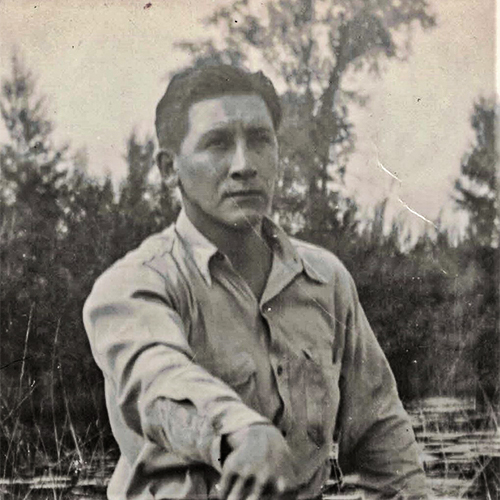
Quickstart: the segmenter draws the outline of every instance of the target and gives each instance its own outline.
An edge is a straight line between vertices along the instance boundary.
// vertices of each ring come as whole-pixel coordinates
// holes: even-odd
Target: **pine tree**
[[[2,216],[2,224],[0,236],[2,274],[1,279],[1,297],[3,306],[2,329],[10,330],[13,313],[19,318],[19,311],[24,310],[25,314],[35,305],[41,312],[61,290],[61,286],[52,288],[47,285],[54,281],[54,272],[64,281],[66,272],[57,265],[57,247],[64,233],[64,220],[63,199],[66,193],[65,181],[67,174],[64,158],[67,148],[53,146],[53,124],[46,118],[45,99],[37,94],[35,77],[25,67],[16,54],[12,58],[11,76],[3,82],[0,97],[0,110],[9,138],[8,142],[0,145],[0,170],[3,180],[0,200]]]
[[[2,220],[0,232],[0,299],[2,310],[0,325],[2,340],[2,365],[8,367],[2,371],[2,389],[3,403],[17,409],[8,413],[11,418],[17,418],[21,425],[9,428],[21,432],[23,442],[28,444],[37,425],[46,430],[47,396],[53,387],[48,375],[52,366],[55,339],[69,298],[68,291],[72,273],[60,261],[60,246],[65,237],[65,202],[68,192],[66,183],[67,177],[66,147],[58,147],[54,144],[53,125],[47,117],[45,98],[38,93],[35,76],[24,66],[18,55],[14,54],[11,61],[11,74],[2,83],[0,98],[0,110],[8,136],[7,141],[0,145],[0,171],[2,179],[0,194],[0,209]],[[12,448],[7,448],[3,463],[13,465],[15,461]],[[54,448],[56,441],[50,440],[49,448]],[[10,422],[3,422],[7,429]]]
[[[457,195],[455,199],[459,207],[467,212],[468,218],[467,235],[462,244],[462,261],[467,273],[474,273],[475,278],[469,292],[472,296],[471,301],[477,302],[476,313],[477,317],[475,359],[478,381],[477,393],[478,401],[486,408],[491,404],[500,408],[500,324],[499,313],[500,301],[498,284],[500,280],[498,253],[500,230],[499,224],[497,170],[498,154],[496,148],[496,111],[494,102],[482,98],[477,101],[472,112],[471,123],[475,133],[475,142],[470,150],[465,154],[461,164],[461,175],[455,184]]]
[[[498,205],[498,192],[496,170],[498,156],[495,147],[496,119],[494,102],[481,99],[475,104],[471,119],[471,124],[475,132],[475,143],[470,151],[465,154],[461,164],[461,177],[456,181],[455,186],[457,193],[455,200],[459,207],[467,212],[469,217],[468,226],[468,235],[477,245],[486,246],[498,245],[499,234]]]

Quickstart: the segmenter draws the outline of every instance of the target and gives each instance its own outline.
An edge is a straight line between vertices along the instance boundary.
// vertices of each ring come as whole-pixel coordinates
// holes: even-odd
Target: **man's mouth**
[[[266,195],[264,191],[260,190],[239,190],[237,191],[232,191],[225,194],[225,197],[236,199],[249,198],[261,198],[265,199]]]

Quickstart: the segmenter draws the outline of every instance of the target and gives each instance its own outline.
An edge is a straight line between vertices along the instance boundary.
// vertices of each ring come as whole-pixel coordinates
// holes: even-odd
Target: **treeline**
[[[1,409],[0,439],[3,475],[66,462],[69,456],[76,464],[113,453],[113,443],[104,407],[103,381],[91,355],[81,317],[82,305],[98,275],[143,239],[174,221],[179,208],[171,192],[154,178],[154,140],[130,135],[124,152],[129,172],[117,190],[109,179],[90,178],[84,156],[54,144],[53,125],[47,116],[44,99],[38,94],[32,73],[14,56],[11,75],[2,82],[0,109],[9,140],[0,145],[1,187],[0,191]],[[411,248],[405,246],[402,223],[395,223],[388,232],[384,203],[380,204],[372,221],[365,220],[355,201],[342,195],[334,186],[319,156],[309,177],[301,167],[304,154],[290,138],[305,133],[298,118],[303,103],[291,92],[284,95],[285,115],[281,139],[290,143],[284,146],[283,169],[273,212],[289,232],[335,251],[354,275],[363,305],[397,376],[402,398],[407,401],[433,394],[478,396],[485,405],[498,402],[499,339],[497,269],[498,223],[496,216],[494,106],[480,99],[471,114],[477,143],[464,156],[454,200],[469,212],[469,227],[461,239],[453,241],[445,227],[422,235]],[[332,125],[315,123],[315,131]]]

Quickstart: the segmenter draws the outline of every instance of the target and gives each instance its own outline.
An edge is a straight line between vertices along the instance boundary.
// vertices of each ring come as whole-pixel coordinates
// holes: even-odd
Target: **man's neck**
[[[262,233],[262,224],[260,224],[259,231],[255,228],[243,234],[236,235],[228,241],[227,249],[223,250],[231,262],[234,268],[244,279],[257,299],[261,297],[265,288],[271,269],[272,263],[272,252]]]
[[[257,298],[261,296],[271,269],[272,259],[272,252],[263,235],[262,220],[233,228],[204,217],[200,218],[185,205],[186,214],[194,226],[222,252],[229,258],[233,267],[246,281]]]

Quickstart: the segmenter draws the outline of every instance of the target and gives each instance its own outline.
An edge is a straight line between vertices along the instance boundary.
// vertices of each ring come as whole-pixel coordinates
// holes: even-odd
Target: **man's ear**
[[[164,149],[160,149],[156,157],[156,162],[161,174],[163,179],[169,179],[174,173],[174,163],[175,157],[174,153],[170,150]]]

